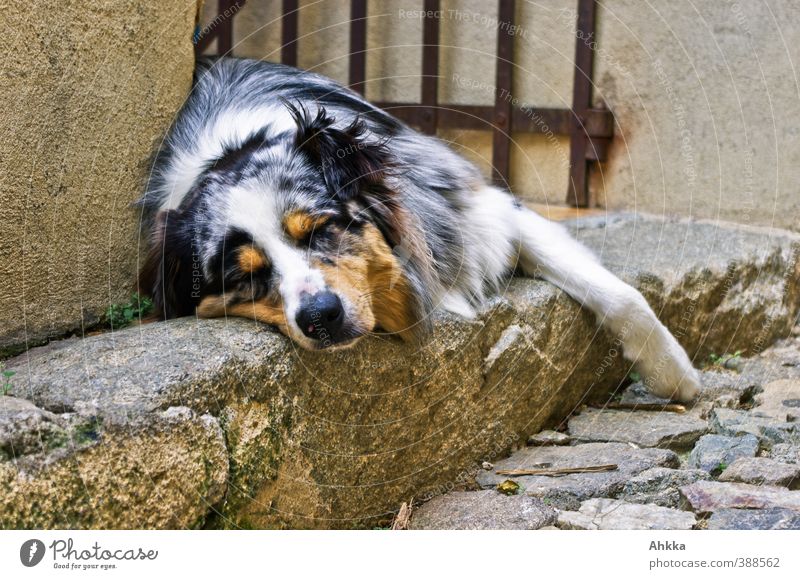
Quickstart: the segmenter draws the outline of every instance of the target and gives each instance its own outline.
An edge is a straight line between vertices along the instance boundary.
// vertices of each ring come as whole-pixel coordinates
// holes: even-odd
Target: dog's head
[[[313,115],[303,107],[286,104],[296,128],[276,135],[257,134],[223,154],[198,178],[177,209],[163,210],[155,218],[151,248],[140,274],[140,291],[152,295],[157,314],[165,318],[196,314],[201,317],[242,316],[274,325],[307,350],[348,345],[377,328],[409,338],[423,326],[427,306],[417,258],[425,253],[424,245],[386,181],[393,162],[385,143],[371,136],[363,120],[339,128],[323,108]]]

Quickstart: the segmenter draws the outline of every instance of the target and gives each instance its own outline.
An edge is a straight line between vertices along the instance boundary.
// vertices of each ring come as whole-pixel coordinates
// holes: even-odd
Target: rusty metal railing
[[[512,90],[514,67],[514,36],[515,0],[499,0],[496,54],[495,101],[492,106],[443,104],[438,102],[440,19],[424,18],[423,22],[420,102],[379,102],[375,103],[409,124],[429,134],[434,134],[441,128],[492,130],[492,147],[493,181],[507,188],[510,176],[511,137],[514,132],[537,133],[550,133],[570,136],[570,155],[567,203],[579,207],[592,206],[588,180],[591,164],[605,160],[614,131],[614,117],[608,109],[592,107],[592,79],[595,42],[596,0],[578,0],[572,108],[517,107],[508,97]],[[368,9],[366,0],[351,0],[350,31],[349,86],[363,95],[365,89],[366,75]],[[231,54],[233,50],[233,19],[245,5],[246,0],[218,0],[217,15],[212,25],[196,37],[197,54],[205,53],[215,40],[217,54]],[[299,14],[298,0],[282,0],[282,31],[281,62],[294,66],[298,63],[298,36]],[[435,15],[440,8],[440,0],[424,0],[424,13]]]

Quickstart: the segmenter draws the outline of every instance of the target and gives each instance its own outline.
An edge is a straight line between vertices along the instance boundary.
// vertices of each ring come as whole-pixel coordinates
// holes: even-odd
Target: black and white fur
[[[302,247],[286,236],[279,217],[294,209],[332,216],[338,231],[365,223],[376,225],[402,269],[416,322],[413,333],[423,331],[432,311],[439,308],[468,317],[515,271],[545,277],[595,314],[602,325],[622,339],[625,358],[634,361],[655,395],[690,401],[697,393],[698,377],[687,355],[637,291],[611,274],[560,226],[521,206],[510,194],[487,183],[476,168],[437,139],[416,132],[330,79],[286,66],[259,61],[226,58],[200,61],[194,88],[157,155],[152,175],[142,202],[151,218],[156,256],[143,277],[162,317],[193,314],[204,297],[249,283],[225,264],[226,248],[245,240],[267,255],[270,264],[258,285],[248,285],[245,294],[255,300],[274,292],[285,313],[284,332],[305,348],[320,348],[319,338],[298,323],[310,297],[329,291],[330,283],[315,264],[331,262],[335,233]],[[332,343],[347,344],[375,329],[351,324]],[[340,296],[342,315],[353,318],[357,300]]]

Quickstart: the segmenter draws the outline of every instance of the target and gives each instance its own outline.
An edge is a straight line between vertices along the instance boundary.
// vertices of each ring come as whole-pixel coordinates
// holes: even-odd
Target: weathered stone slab
[[[59,416],[41,409],[28,401],[11,396],[0,396],[0,460],[18,457],[42,451],[49,447],[61,444],[67,437],[64,421]]]
[[[404,500],[436,496],[471,479],[482,462],[494,463],[511,448],[525,443],[527,436],[557,422],[588,397],[606,398],[628,370],[609,336],[596,329],[594,317],[546,282],[516,279],[472,321],[441,314],[434,321],[434,335],[422,344],[403,344],[391,338],[369,338],[348,351],[306,353],[268,328],[243,320],[197,320],[189,318],[130,329],[31,352],[8,363],[17,372],[15,392],[49,413],[96,421],[95,440],[73,450],[44,451],[25,459],[36,464],[67,464],[80,454],[84,468],[129,472],[121,454],[111,452],[115,440],[143,446],[142,431],[165,432],[158,448],[146,447],[156,456],[171,446],[160,415],[173,406],[189,407],[196,417],[208,414],[223,428],[229,483],[217,524],[246,527],[367,527],[388,520]],[[637,263],[617,259],[630,252],[632,230],[644,228],[640,220],[616,222],[613,238],[598,230],[589,242],[609,252],[610,267],[643,289],[663,321],[694,354],[705,339],[710,348],[729,343],[734,322],[758,323],[769,315],[774,320],[763,346],[781,332],[790,309],[796,312],[800,296],[793,278],[779,275],[795,265],[794,236],[760,236],[701,224],[698,231],[725,240],[725,251],[712,258],[693,248],[678,261],[671,245],[667,268],[656,255],[660,246],[635,249]],[[620,463],[620,471],[575,478],[566,477],[536,484],[571,484],[563,496],[572,502],[621,488],[625,479],[654,466],[677,466],[677,456],[663,449],[636,450],[621,444],[612,461]],[[192,505],[174,506],[174,519],[146,518],[152,527],[199,519],[197,512],[211,509],[211,502],[195,491]],[[24,512],[6,507],[26,500],[13,485],[0,510],[0,523],[26,524]],[[36,485],[25,490],[45,505],[53,471],[39,469],[31,476]],[[95,516],[75,510],[69,522],[74,528],[115,520],[110,512]],[[662,229],[675,241],[695,224],[648,222],[651,230]],[[94,488],[97,506],[109,503],[112,489]],[[1,466],[14,477],[20,474],[21,462],[7,459]],[[720,286],[730,268],[737,282],[728,294]],[[179,490],[187,479],[185,472],[178,478],[164,477]],[[64,494],[76,505],[86,502],[70,490]],[[110,466],[99,459],[112,454],[117,462]],[[73,473],[73,488],[80,488],[82,478]],[[774,283],[779,300],[764,289]],[[694,311],[688,324],[685,315],[690,303]],[[67,485],[62,470],[58,485]]]
[[[727,372],[713,368],[700,371],[701,386],[698,401],[694,407],[705,408],[709,401],[715,401],[724,396],[732,399],[736,405],[752,399],[756,392],[760,390],[760,382],[751,376],[745,377],[733,372]],[[619,401],[628,405],[638,405],[667,404],[671,401],[650,394],[642,382],[635,382],[625,389]]]
[[[493,490],[467,492],[452,492],[432,499],[414,511],[411,523],[411,529],[476,530],[507,529],[532,530],[551,525],[556,521],[556,511],[539,499],[524,495],[505,495]]]
[[[688,460],[688,465],[692,468],[700,469],[713,474],[718,473],[736,460],[743,457],[753,457],[758,452],[759,446],[758,439],[752,435],[748,434],[741,436],[723,436],[714,434],[702,436],[690,454]]]
[[[514,453],[511,457],[497,462],[493,471],[482,471],[476,478],[479,485],[484,488],[492,488],[509,477],[497,473],[498,470],[539,468],[535,465],[548,465],[552,468],[580,467],[615,464],[618,469],[604,472],[570,474],[556,477],[538,475],[530,476],[516,476],[513,480],[520,485],[525,493],[546,499],[559,509],[578,510],[580,502],[590,498],[615,495],[622,490],[627,480],[644,471],[659,466],[678,467],[678,457],[674,452],[664,449],[637,449],[627,444],[615,443],[587,443],[575,446],[561,447],[529,447]]]
[[[570,444],[571,439],[569,435],[564,433],[550,430],[545,430],[532,435],[527,439],[527,444],[531,446],[562,446]]]
[[[619,402],[629,405],[650,405],[655,404],[666,405],[672,401],[658,397],[649,392],[643,382],[638,381],[629,385],[623,392],[620,398]],[[702,372],[701,377],[702,380]]]
[[[677,449],[690,448],[708,429],[708,423],[699,417],[699,412],[678,413],[663,411],[635,411],[596,409],[589,409],[570,419],[568,424],[570,435],[574,438],[582,441],[601,442],[622,442],[631,443],[644,447],[657,447]]]
[[[578,511],[559,511],[557,524],[560,528],[567,529],[600,530],[688,530],[693,528],[696,523],[696,518],[694,514],[687,512],[653,505],[635,504],[613,499],[595,498],[583,502]]]
[[[97,528],[195,528],[203,525],[212,506],[220,504],[225,495],[228,481],[228,459],[223,433],[216,419],[207,415],[201,417],[185,407],[174,407],[154,413],[147,422],[121,428],[96,422],[92,430],[87,427],[73,431],[74,436],[63,438],[60,446],[50,445],[39,453],[0,462],[0,529],[11,529],[92,527]],[[59,417],[65,422],[70,417]]]
[[[776,380],[800,380],[800,337],[793,336],[779,341],[765,351],[755,357],[746,359],[741,372],[741,378],[763,385]]]
[[[701,372],[701,388],[700,399],[714,401],[724,396],[730,397],[737,404],[749,402],[761,388],[761,381],[749,376],[744,376],[740,373],[728,372],[712,368]]]
[[[775,444],[769,451],[769,457],[770,457],[780,462],[790,464],[800,464],[800,440],[796,444],[790,443],[783,443]]]
[[[760,486],[736,483],[709,481],[700,481],[681,488],[681,492],[691,509],[700,514],[714,512],[721,509],[733,508],[742,509],[758,509],[779,508],[800,511],[800,491],[791,491],[782,487]]]
[[[766,447],[800,438],[800,423],[781,421],[775,418],[760,416],[752,411],[737,410],[726,408],[717,408],[712,411],[709,421],[714,431],[727,436],[738,436],[749,434],[758,438]]]
[[[769,382],[763,386],[763,390],[755,396],[755,407],[752,411],[756,416],[767,417],[783,422],[800,422],[800,379],[789,379]]]
[[[234,527],[367,527],[386,521],[404,500],[440,494],[470,476],[482,461],[491,461],[573,407],[593,382],[597,393],[614,387],[625,371],[623,364],[598,383],[594,371],[607,340],[596,332],[593,317],[548,283],[530,280],[517,280],[474,321],[442,314],[436,321],[434,335],[424,344],[405,344],[393,339],[368,339],[349,350],[329,353],[299,351],[290,341],[266,327],[243,319],[211,320],[182,319],[91,337],[62,348],[42,348],[11,362],[19,390],[47,411],[63,413],[87,412],[99,421],[98,454],[110,438],[103,435],[105,428],[125,429],[154,421],[163,408],[179,405],[217,417],[224,430],[232,480],[219,520]],[[499,340],[506,327],[516,324],[520,329],[514,340]],[[91,520],[75,519],[74,526],[91,525]],[[489,351],[494,351],[490,367],[483,363]]]
[[[658,467],[640,473],[626,482],[622,490],[617,497],[631,503],[646,504],[652,504],[664,507],[678,508],[681,503],[680,487],[693,483],[699,480],[707,480],[711,477],[707,472],[699,469],[674,469]]]
[[[660,219],[641,214],[635,217],[613,215],[576,220],[570,225],[581,241],[593,248],[610,268],[628,282],[640,288],[662,320],[676,321],[678,325],[670,327],[684,346],[705,360],[709,354],[741,351],[748,356],[767,347],[778,338],[788,336],[794,324],[800,296],[800,253],[797,235],[786,236],[779,232],[745,228],[719,222]],[[693,272],[687,275],[685,267]]]
[[[800,530],[800,513],[787,509],[774,508],[757,510],[749,509],[722,509],[714,512],[709,519],[707,525],[708,530]]]
[[[800,465],[785,464],[768,458],[761,457],[739,458],[728,466],[720,476],[718,480],[726,482],[739,482],[757,485],[764,485],[783,486],[792,489],[800,489]]]

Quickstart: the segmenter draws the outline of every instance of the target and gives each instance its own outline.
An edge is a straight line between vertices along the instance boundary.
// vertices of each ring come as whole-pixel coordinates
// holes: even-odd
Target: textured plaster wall
[[[636,0],[603,0],[599,9],[595,101],[605,101],[618,117],[617,137],[608,162],[593,177],[592,187],[600,204],[607,207],[800,228],[800,82],[797,74],[800,40],[800,4],[791,0],[752,1],[710,0],[655,3]],[[574,13],[577,2],[561,0],[517,1],[515,41],[516,67],[512,97],[526,104],[551,107],[570,107],[575,36]],[[441,103],[491,104],[494,92],[497,3],[474,0],[443,0],[440,16],[442,37],[440,95]],[[369,1],[367,96],[375,100],[418,101],[422,0]],[[347,82],[349,0],[301,1],[299,65]],[[567,185],[568,138],[551,135],[514,134],[512,187],[519,196],[541,203],[563,203]],[[272,2],[250,2],[236,22],[237,54],[278,60],[280,44],[279,6]],[[489,133],[445,130],[440,135],[480,162],[488,174],[492,147]]]
[[[800,3],[790,0],[756,1],[679,1],[655,4],[630,0],[612,0],[603,3],[599,40],[607,55],[597,59],[598,96],[607,101],[619,120],[619,135],[604,173],[604,185],[597,180],[611,207],[684,214],[800,229],[800,91],[797,69],[800,64]]]
[[[138,213],[128,206],[141,192],[151,150],[163,134],[189,90],[193,68],[192,32],[198,7],[195,0],[164,2],[105,0],[101,2],[45,1],[15,2],[0,0],[0,51],[3,55],[0,79],[0,240],[0,351],[93,324],[109,304],[129,298],[136,272]]]

